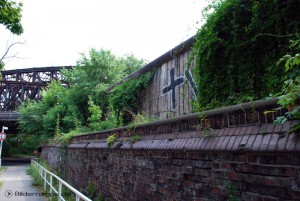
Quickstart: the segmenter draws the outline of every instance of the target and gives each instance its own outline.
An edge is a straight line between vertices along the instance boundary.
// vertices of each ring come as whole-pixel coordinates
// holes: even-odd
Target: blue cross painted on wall
[[[184,82],[185,77],[188,81],[190,85],[193,89],[193,90],[196,95],[197,90],[196,85],[194,81],[190,72],[188,71],[185,72],[185,76],[180,76],[176,78],[175,77],[175,70],[173,66],[170,70],[170,79],[171,83],[167,86],[165,86],[162,90],[162,94],[164,95],[170,92],[171,92],[172,108],[175,109],[176,107],[176,87],[184,83]]]
[[[170,70],[170,79],[171,83],[167,86],[165,86],[162,90],[163,95],[164,95],[169,92],[173,93],[171,94],[172,106],[174,110],[176,106],[176,93],[175,91],[176,87],[184,83],[184,76],[181,76],[175,79],[175,70],[173,66]]]

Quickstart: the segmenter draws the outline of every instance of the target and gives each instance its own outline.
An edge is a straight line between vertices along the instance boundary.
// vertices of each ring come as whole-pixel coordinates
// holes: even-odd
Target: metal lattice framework
[[[47,87],[52,80],[60,80],[63,84],[70,85],[64,81],[64,78],[60,72],[61,68],[70,69],[74,67],[70,66],[65,66],[63,67],[54,67],[34,68],[22,69],[2,71],[2,79],[0,82],[0,111],[15,111],[26,98],[37,101],[41,99],[41,92],[42,88]]]

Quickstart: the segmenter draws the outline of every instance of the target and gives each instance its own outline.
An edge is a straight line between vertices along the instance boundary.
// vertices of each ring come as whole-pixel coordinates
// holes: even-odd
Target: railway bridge
[[[37,101],[41,100],[41,92],[43,88],[47,87],[52,80],[60,80],[64,84],[69,85],[69,83],[66,83],[63,76],[60,72],[61,69],[72,69],[74,66],[59,66],[57,67],[48,67],[32,68],[1,71],[2,77],[0,84],[0,127],[5,126],[9,128],[8,133],[13,134],[17,134],[17,128],[16,123],[19,117],[19,113],[17,111],[22,102],[27,99]]]

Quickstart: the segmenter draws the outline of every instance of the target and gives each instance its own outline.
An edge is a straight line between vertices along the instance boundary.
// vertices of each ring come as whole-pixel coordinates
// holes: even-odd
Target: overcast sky
[[[145,59],[151,61],[158,57],[195,34],[197,29],[200,25],[195,22],[201,21],[201,11],[207,4],[209,0],[87,0],[83,1],[75,0],[24,0],[22,23],[25,32],[19,37],[12,35],[1,25],[0,30],[0,57],[3,55],[8,41],[10,43],[20,41],[26,43],[23,45],[17,45],[12,48],[10,52],[10,56],[16,54],[20,59],[17,58],[6,60],[6,70],[11,69],[39,67],[75,65],[81,53],[87,52],[89,48],[107,49],[120,56],[129,53],[133,53],[136,57]]]

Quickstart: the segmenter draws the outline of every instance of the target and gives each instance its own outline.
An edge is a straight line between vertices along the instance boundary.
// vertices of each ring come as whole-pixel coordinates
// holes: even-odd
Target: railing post
[[[53,188],[52,190],[53,187],[52,182],[52,178],[53,178],[51,174],[50,176],[50,192],[49,197],[50,195],[50,200],[52,200],[52,192]]]
[[[62,188],[62,184],[60,180],[59,182],[59,186],[58,197],[58,201],[61,201]]]
[[[63,185],[74,193],[76,197],[76,201],[84,200],[87,201],[93,201],[87,197],[71,186],[56,175],[52,173],[47,170],[42,166],[40,164],[33,160],[33,165],[36,167],[38,167],[38,171],[41,178],[43,178],[44,182],[44,188],[46,192],[47,187],[47,183],[48,184],[50,188],[48,192],[49,192],[50,198],[49,200],[52,200],[52,194],[53,192],[58,195],[58,201],[60,201],[65,200],[62,195],[63,193]],[[55,182],[52,180],[56,178],[59,183],[58,189],[54,188],[53,186]],[[49,182],[47,179],[47,174],[49,174]]]
[[[46,183],[47,179],[47,173],[48,172],[44,171],[44,189],[46,193],[46,187],[47,181]]]
[[[38,166],[40,177],[43,177],[42,173],[43,171],[43,169],[39,166]]]

